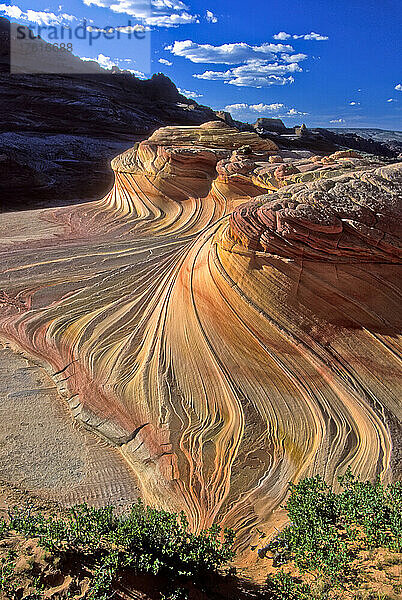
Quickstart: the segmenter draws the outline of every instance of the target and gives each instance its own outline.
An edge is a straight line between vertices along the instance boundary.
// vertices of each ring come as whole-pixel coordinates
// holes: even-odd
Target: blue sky
[[[73,39],[73,52],[79,56],[98,60],[102,65],[110,68],[113,64],[146,74],[162,72],[171,77],[179,88],[191,93],[196,100],[213,108],[230,110],[234,117],[252,122],[259,117],[281,117],[290,126],[304,121],[308,126],[357,127],[375,127],[402,130],[402,88],[401,45],[402,3],[398,0],[256,0],[249,2],[234,0],[216,0],[207,3],[197,0],[76,0],[53,2],[49,0],[17,0],[13,4],[0,1],[0,15],[34,26],[78,26],[85,18],[89,27],[123,27],[138,24],[146,28],[146,40],[140,43],[122,33],[120,39],[106,40],[102,35],[89,46],[87,41]]]

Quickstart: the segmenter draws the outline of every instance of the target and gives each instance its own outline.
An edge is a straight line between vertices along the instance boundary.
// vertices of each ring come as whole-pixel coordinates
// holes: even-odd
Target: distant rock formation
[[[281,119],[275,118],[260,118],[254,123],[254,127],[257,131],[261,130],[262,132],[267,131],[278,132],[282,132],[282,133],[286,132],[286,127]]]
[[[321,128],[316,128],[310,129],[302,125],[301,127],[287,128],[282,132],[272,129],[256,129],[263,137],[267,137],[274,140],[281,148],[296,149],[307,149],[324,154],[332,153],[341,148],[348,148],[382,157],[397,160],[402,150],[402,143],[392,139],[381,141],[367,136],[363,137],[355,133],[345,132],[344,134],[341,128],[333,131]]]

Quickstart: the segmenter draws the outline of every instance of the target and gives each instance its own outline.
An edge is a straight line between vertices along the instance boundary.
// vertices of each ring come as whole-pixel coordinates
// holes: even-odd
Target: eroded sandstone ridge
[[[109,196],[98,202],[3,216],[1,222],[0,334],[51,366],[64,383],[70,407],[76,419],[118,448],[131,467],[145,501],[168,508],[185,510],[194,528],[209,526],[216,519],[236,529],[243,561],[254,561],[250,547],[261,543],[257,529],[269,535],[284,522],[282,508],[288,481],[319,472],[331,482],[348,467],[365,478],[379,474],[387,481],[400,473],[398,438],[400,431],[401,320],[400,263],[402,164],[385,165],[347,151],[323,158],[306,151],[280,151],[272,141],[213,122],[196,128],[164,128],[114,160],[115,184]]]
[[[344,175],[326,180],[317,180],[312,185],[304,184],[295,185],[289,190],[283,189],[276,193],[262,196],[238,209],[231,215],[230,226],[233,237],[243,242],[246,247],[273,253],[286,257],[298,257],[314,260],[393,263],[399,263],[402,258],[402,250],[400,244],[401,220],[400,201],[402,189],[400,167],[396,165]]]

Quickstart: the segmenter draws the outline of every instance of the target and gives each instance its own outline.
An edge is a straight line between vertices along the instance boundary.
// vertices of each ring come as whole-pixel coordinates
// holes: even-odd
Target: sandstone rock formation
[[[258,560],[250,548],[261,544],[258,529],[270,536],[284,524],[283,504],[288,482],[319,471],[331,482],[349,466],[362,477],[390,479],[400,474],[401,388],[400,226],[402,163],[384,166],[379,160],[338,155],[327,161],[311,162],[312,152],[284,151],[255,135],[212,123],[194,128],[164,128],[114,160],[115,186],[101,201],[60,208],[6,215],[0,222],[1,271],[0,276],[0,334],[64,375],[71,410],[76,420],[116,447],[128,461],[145,502],[186,512],[194,530],[218,521],[237,530],[241,564],[252,565]],[[271,156],[281,157],[283,163],[270,162]]]
[[[257,130],[260,129],[262,130],[282,132],[286,132],[286,128],[282,120],[277,118],[260,118],[255,122],[254,126]]]
[[[340,262],[344,260],[353,262],[400,263],[402,259],[402,250],[400,244],[400,235],[402,228],[402,214],[400,201],[402,194],[401,172],[399,166],[391,166],[339,176],[325,181],[317,180],[311,184],[300,184],[273,194],[266,195],[237,209],[230,217],[231,235],[248,247],[287,257]]]

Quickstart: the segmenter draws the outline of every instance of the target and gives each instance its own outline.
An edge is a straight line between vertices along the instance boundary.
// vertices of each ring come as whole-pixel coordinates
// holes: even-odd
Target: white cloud
[[[244,103],[240,103],[236,104],[228,105],[224,109],[236,117],[240,117],[241,116],[245,118],[269,113],[276,118],[283,117],[294,117],[303,115],[304,116],[308,114],[307,112],[301,112],[294,108],[286,109],[285,105],[282,103],[265,104],[263,103],[251,105]]]
[[[293,108],[292,108],[287,111],[286,116],[292,117],[299,116],[305,116],[309,114],[310,113],[306,112],[298,111],[297,109]]]
[[[244,42],[238,43],[231,43],[215,46],[208,44],[198,44],[190,40],[176,41],[172,45],[165,48],[173,54],[187,59],[194,63],[200,63],[221,64],[234,65],[255,59],[273,60],[275,55],[281,52],[294,52],[292,46],[280,44],[273,44],[265,43],[259,46],[252,46]]]
[[[0,4],[0,12],[6,15],[7,17],[16,19],[20,19],[23,13],[21,9],[19,7],[15,6],[9,6],[4,4]]]
[[[360,105],[360,102],[354,101],[349,102],[349,105],[352,106],[356,106]]]
[[[328,121],[332,124],[340,124],[345,123],[345,120],[342,118],[338,118],[340,119],[335,119]]]
[[[11,19],[16,19],[29,22],[41,26],[55,26],[71,22],[78,19],[72,15],[65,13],[61,13],[57,15],[55,13],[48,11],[36,11],[29,9],[25,12],[17,6],[9,6],[4,4],[0,4],[0,13],[4,14]]]
[[[401,85],[400,83],[396,85],[394,89],[398,91],[402,91],[402,83]]]
[[[283,108],[284,108],[284,104],[280,103],[273,103],[268,105],[266,104],[261,103],[254,105],[250,105],[250,109],[251,109],[258,112],[273,111],[277,111]]]
[[[208,22],[215,24],[218,22],[218,18],[216,17],[212,11],[208,10],[206,12],[206,17],[205,17]]]
[[[284,104],[280,103],[269,104],[269,105],[261,103],[259,104],[251,105],[244,103],[240,103],[236,104],[228,105],[225,107],[225,111],[237,113],[252,112],[261,113],[268,112],[277,111],[284,107]]]
[[[118,66],[117,62],[112,60],[111,58],[102,54],[99,54],[97,58],[79,57],[84,61],[93,61],[98,63],[101,67],[105,69],[110,70],[115,66]]]
[[[281,86],[294,83],[294,79],[292,76],[286,77],[275,76],[273,75],[262,77],[241,75],[241,77],[232,77],[230,73],[228,74],[210,71],[204,73],[199,75],[193,75],[197,78],[207,80],[222,80],[226,83],[240,87],[249,87],[262,88],[277,85]]]
[[[243,42],[235,43],[229,43],[217,46],[206,44],[199,44],[189,40],[175,42],[171,45],[164,48],[174,55],[185,58],[196,64],[207,64],[230,65],[230,69],[219,71],[208,70],[200,74],[193,74],[195,78],[214,81],[220,81],[237,86],[245,86],[261,88],[273,85],[284,85],[293,83],[294,79],[291,74],[304,71],[298,63],[307,58],[306,54],[299,53],[295,54],[288,54],[295,51],[291,46],[282,44],[273,44],[265,43],[257,46],[253,46]]]
[[[107,70],[112,70],[113,67],[117,67],[120,68],[120,63],[129,62],[133,61],[130,59],[111,59],[111,57],[105,55],[100,53],[97,57],[93,58],[85,57],[79,57],[84,61],[91,61],[96,62],[103,68]],[[125,69],[123,70],[128,71],[135,76],[141,79],[146,79],[146,75],[140,71],[131,69]]]
[[[282,31],[277,34],[273,36],[273,39],[278,40],[286,40],[292,37],[291,35],[285,32]]]
[[[143,72],[136,70],[131,69],[127,69],[131,74],[140,79],[147,79],[147,77]]]
[[[206,71],[201,74],[192,75],[198,79],[211,80],[220,80],[232,85],[245,87],[246,86],[259,88],[268,87],[274,85],[286,85],[294,82],[293,73],[302,72],[301,68],[297,63],[281,64],[277,62],[273,63],[260,60],[252,60],[243,65],[224,71]]]
[[[391,98],[387,100],[388,103],[395,102],[396,102],[396,100],[392,98]]]
[[[178,88],[179,93],[187,97],[194,99],[203,97],[203,95],[196,92]]]
[[[88,6],[92,5],[110,9],[113,13],[125,14],[131,17],[141,20],[144,24],[155,27],[176,27],[183,24],[193,23],[198,21],[198,16],[189,14],[187,5],[180,0],[152,0],[151,4],[146,0],[82,0]]]
[[[165,58],[160,58],[158,62],[164,65],[168,66],[172,66],[173,63],[168,60],[164,59]]]
[[[287,40],[291,38],[295,39],[302,39],[307,41],[311,40],[320,41],[324,41],[329,39],[327,36],[313,32],[306,34],[300,34],[302,35],[294,34],[290,34],[282,31],[277,34],[273,36],[273,39],[278,40]]]
[[[286,54],[281,54],[281,59],[286,62],[289,63],[296,63],[306,59],[309,57],[305,54],[301,53],[297,53],[297,54],[290,55]]]
[[[142,32],[149,31],[150,28],[139,24],[132,26],[124,26],[110,27],[106,29],[104,28],[100,28],[95,26],[91,26],[91,25],[86,28],[88,32],[94,31],[108,34],[117,31],[121,33],[128,34],[132,34],[136,32]]]
[[[312,32],[308,34],[294,35],[293,34],[293,39],[313,40],[318,41],[325,41],[329,39],[329,37],[324,35],[319,34],[314,32]]]
[[[192,15],[188,13],[183,13],[179,14],[166,15],[147,17],[145,20],[146,24],[151,26],[158,27],[176,27],[180,25],[189,24],[198,22],[198,18],[196,15]]]

